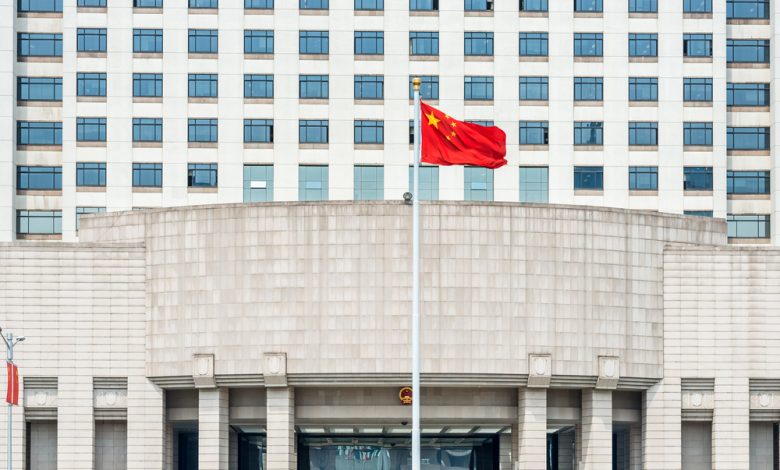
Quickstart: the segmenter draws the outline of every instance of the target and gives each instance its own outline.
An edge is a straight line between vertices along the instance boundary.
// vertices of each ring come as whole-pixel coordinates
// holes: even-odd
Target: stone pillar
[[[165,422],[165,392],[157,386],[148,381],[143,375],[128,377],[127,402],[127,470],[160,470],[164,468],[165,460],[165,447],[169,437],[166,433]]]
[[[681,441],[681,379],[670,377],[655,385],[644,393],[642,412],[642,428],[643,432],[642,447],[642,467],[646,470],[680,470],[682,466]]]
[[[214,389],[199,389],[198,436],[198,470],[228,470],[228,459],[229,447],[228,443],[229,421],[229,388],[218,388]]]
[[[630,470],[642,470],[642,430],[641,423],[636,423],[631,425],[630,430]]]
[[[57,395],[57,470],[81,470],[94,468],[94,428],[93,405],[93,384],[91,379],[73,373],[69,373],[59,377]]]
[[[712,470],[749,470],[750,428],[749,417],[750,413],[749,378],[716,378],[714,386],[714,403],[712,430]]]
[[[520,388],[518,396],[518,430],[517,443],[518,453],[517,458],[519,470],[533,470],[546,468],[547,430],[547,388]]]
[[[297,460],[294,427],[294,389],[290,387],[267,387],[266,392],[267,402],[266,406],[267,418],[267,470],[293,470],[297,468]]]
[[[584,389],[582,393],[582,463],[581,470],[612,470],[612,390]]]

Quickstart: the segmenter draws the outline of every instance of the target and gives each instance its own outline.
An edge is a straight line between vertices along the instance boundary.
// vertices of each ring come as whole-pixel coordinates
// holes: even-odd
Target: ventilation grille
[[[24,376],[23,379],[23,386],[25,390],[42,389],[50,390],[58,388],[58,381],[57,377],[36,377]]]
[[[114,389],[127,390],[127,377],[95,377],[93,380],[93,389]]]
[[[683,378],[681,382],[681,387],[682,391],[714,391],[714,378]]]
[[[750,379],[750,390],[752,391],[761,392],[780,391],[780,379]]]

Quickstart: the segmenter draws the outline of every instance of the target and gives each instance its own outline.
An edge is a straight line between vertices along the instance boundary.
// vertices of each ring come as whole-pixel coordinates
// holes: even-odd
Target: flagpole
[[[414,99],[414,154],[412,200],[413,210],[413,251],[412,322],[412,388],[413,392],[412,411],[412,470],[420,470],[421,459],[420,438],[421,396],[420,373],[420,255],[419,224],[420,220],[419,207],[419,172],[421,145],[420,121],[421,117],[420,95],[421,79],[417,77],[413,78]]]
[[[7,405],[7,414],[8,412],[7,421],[7,447],[6,451],[7,455],[7,469],[12,470],[13,462],[12,442],[13,418],[13,405],[9,402]],[[13,335],[9,333],[7,338],[2,334],[2,330],[0,327],[0,337],[2,337],[6,345],[7,353],[7,362],[13,365],[13,348],[14,344]],[[12,387],[10,379],[6,387]]]

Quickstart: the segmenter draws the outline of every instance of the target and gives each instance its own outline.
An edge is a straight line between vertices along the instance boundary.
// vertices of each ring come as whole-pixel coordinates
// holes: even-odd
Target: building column
[[[512,433],[503,433],[499,435],[499,470],[513,470],[512,460],[513,458],[513,446],[514,434],[517,430],[513,427]]]
[[[143,376],[132,376],[128,378],[127,403],[127,470],[162,470],[164,465],[164,450],[168,436],[165,431],[165,414],[164,391]]]
[[[612,390],[584,389],[582,393],[582,465],[581,470],[612,470]]]
[[[630,470],[642,470],[642,430],[641,423],[635,423],[630,426]]]
[[[644,393],[642,412],[642,428],[643,432],[642,445],[642,467],[646,470],[680,470],[682,466],[681,433],[681,424],[682,420],[681,411],[681,378],[668,377],[652,387]]]
[[[749,470],[750,428],[750,409],[749,378],[716,378],[714,386],[714,404],[712,428],[712,470]]]
[[[94,432],[93,397],[93,384],[91,378],[84,380],[83,376],[75,374],[67,374],[59,377],[57,395],[57,470],[80,470],[94,468]]]
[[[295,404],[293,387],[266,387],[267,438],[266,442],[267,450],[267,470],[293,470],[297,468],[297,460],[294,427],[294,412]]]
[[[229,436],[229,389],[225,388],[205,389],[199,389],[198,434],[198,470],[228,470]]]
[[[546,468],[547,434],[547,388],[519,388],[518,397],[518,408],[517,445],[518,453],[517,458],[519,470],[534,470]]]

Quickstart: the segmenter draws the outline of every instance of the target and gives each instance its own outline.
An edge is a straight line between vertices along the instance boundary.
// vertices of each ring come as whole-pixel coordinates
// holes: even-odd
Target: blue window
[[[382,200],[384,197],[384,170],[383,166],[376,166],[358,165],[354,167],[354,200]]]
[[[243,180],[244,202],[268,202],[273,201],[274,174],[272,165],[244,165]]]
[[[384,0],[355,0],[354,5],[354,10],[380,11],[384,10]]]
[[[439,166],[420,165],[418,169],[418,194],[414,196],[422,201],[439,200]],[[409,192],[413,192],[413,180],[414,170],[413,166],[409,166],[409,184],[408,188]]]
[[[188,0],[188,7],[194,9],[214,9],[218,8],[218,0]]]
[[[384,32],[380,31],[356,31],[354,34],[354,55],[384,55]]]
[[[492,201],[494,198],[494,173],[492,169],[481,167],[472,167],[468,166],[464,168],[464,200],[469,201]]]
[[[132,167],[133,175],[133,187],[162,187],[162,163],[133,163]]]
[[[273,120],[269,119],[244,119],[244,143],[273,143],[273,135],[274,127]]]
[[[713,217],[713,211],[701,210],[685,210],[683,214],[689,216],[702,217]]]
[[[574,12],[603,12],[603,4],[602,0],[574,0]]]
[[[712,78],[684,78],[684,101],[691,101],[712,102]]]
[[[244,9],[259,9],[272,10],[274,7],[274,0],[244,0]]]
[[[644,146],[654,146],[658,145],[658,122],[629,122],[629,145]]]
[[[531,33],[521,32],[519,35],[519,56],[548,56],[548,33]]]
[[[92,117],[76,117],[76,129],[77,133],[76,140],[80,142],[106,142],[106,118]]]
[[[493,100],[494,92],[494,78],[490,76],[466,76],[464,79],[464,100]]]
[[[328,75],[299,75],[299,99],[327,99],[329,96],[329,79]]]
[[[549,190],[549,172],[548,167],[519,167],[519,174],[520,202],[541,203],[547,203],[549,198],[548,192]]]
[[[62,34],[38,33],[18,33],[17,40],[17,52],[20,57],[62,57]]]
[[[735,171],[729,170],[727,173],[727,194],[770,194],[770,171]]]
[[[382,144],[384,141],[384,121],[378,120],[354,120],[354,144]]]
[[[629,77],[629,101],[658,101],[658,79],[654,77]]]
[[[439,0],[409,0],[409,11],[434,11],[438,10],[439,6]]]
[[[329,52],[329,35],[328,31],[299,31],[299,53],[304,54],[327,55]]]
[[[163,8],[163,0],[133,0],[133,8]]]
[[[305,201],[328,200],[328,188],[329,184],[328,167],[323,165],[319,166],[299,166],[299,201]]]
[[[548,77],[520,77],[519,84],[520,88],[519,92],[520,100],[525,100],[548,101]]]
[[[188,53],[218,53],[218,31],[214,29],[188,29]]]
[[[770,106],[770,87],[769,83],[727,83],[727,106]]]
[[[20,145],[62,145],[62,122],[33,121],[17,121],[17,143]]]
[[[727,127],[727,150],[768,150],[770,143],[770,136],[769,132],[770,128],[766,127]]]
[[[274,94],[274,84],[273,75],[261,74],[244,74],[244,98],[273,98]]]
[[[106,186],[106,163],[94,162],[76,162],[76,182],[77,186],[103,187]]]
[[[218,78],[217,74],[188,74],[188,97],[218,97]]]
[[[603,190],[603,166],[574,166],[574,190]]]
[[[106,52],[107,43],[106,30],[105,28],[77,28],[77,52]]]
[[[603,77],[574,77],[574,101],[603,101]]]
[[[249,54],[274,54],[274,32],[271,30],[244,30],[244,53]]]
[[[133,126],[133,142],[162,142],[162,118],[133,118],[132,124]]]
[[[548,0],[520,0],[520,11],[533,12],[548,12]]]
[[[770,215],[739,215],[729,214],[727,217],[727,230],[729,238],[770,238]]]
[[[465,32],[464,47],[464,56],[493,56],[494,36],[492,32]]]
[[[17,82],[17,100],[22,101],[62,101],[62,77],[18,77]]]
[[[203,118],[193,119],[188,119],[188,142],[209,142],[213,143],[218,141],[218,120],[216,119]]]
[[[188,187],[209,187],[216,188],[218,181],[218,165],[215,163],[188,163]]]
[[[133,73],[133,97],[162,97],[163,89],[163,74],[147,73]]]
[[[469,124],[474,124],[485,127],[492,127],[495,125],[493,120],[467,120],[466,122],[471,123]]]
[[[769,40],[739,39],[727,39],[727,63],[769,63]]]
[[[77,96],[83,96],[106,97],[106,73],[87,73],[79,72],[77,75]]]
[[[712,0],[683,0],[684,13],[712,13]]]
[[[408,34],[410,34],[410,47],[409,54],[413,56],[421,55],[428,56],[439,56],[439,32],[419,32],[413,31]]]
[[[727,0],[727,19],[765,19],[769,18],[769,0]]]
[[[712,146],[713,131],[711,122],[684,122],[684,145],[689,146]]]
[[[657,34],[643,33],[629,33],[629,57],[657,57]]]
[[[712,167],[684,167],[684,190],[697,191],[711,191],[713,188],[713,171]]]
[[[329,122],[326,120],[299,120],[299,143],[313,143],[324,144],[329,142]]]
[[[17,166],[17,190],[62,190],[62,167],[58,166]]]
[[[63,5],[62,0],[18,0],[18,12],[32,13],[47,12],[63,12]]]
[[[683,41],[683,52],[685,57],[712,57],[712,34],[684,34]]]
[[[574,126],[574,145],[603,145],[603,122],[597,122],[575,121]]]
[[[439,76],[416,76],[422,80],[420,91],[421,98],[427,100],[439,100]],[[409,77],[409,99],[413,99],[413,86],[412,81],[414,77]]]
[[[658,167],[652,166],[631,166],[629,169],[629,190],[649,191],[658,190]]]
[[[464,0],[464,11],[493,11],[493,0]]]
[[[81,215],[88,214],[104,213],[106,208],[104,207],[84,207],[80,206],[76,208],[76,230],[78,231],[80,228],[80,219]]]
[[[658,11],[657,6],[657,0],[629,0],[629,12],[642,13],[655,13]]]
[[[62,210],[52,211],[30,210],[17,210],[16,225],[16,230],[18,235],[27,235],[31,234],[38,235],[54,235],[62,233]]]
[[[520,121],[519,128],[519,141],[520,145],[548,145],[549,138],[548,133],[548,121]]]
[[[77,7],[105,8],[107,5],[107,0],[77,0]]]
[[[163,52],[163,33],[162,29],[133,29],[133,51],[141,53],[159,53]]]
[[[384,96],[384,77],[381,75],[356,75],[354,81],[354,99],[382,100]]]
[[[603,56],[603,34],[599,33],[574,33],[574,55],[578,57],[599,57]]]
[[[329,0],[299,0],[299,8],[302,9],[327,10],[329,7]]]

